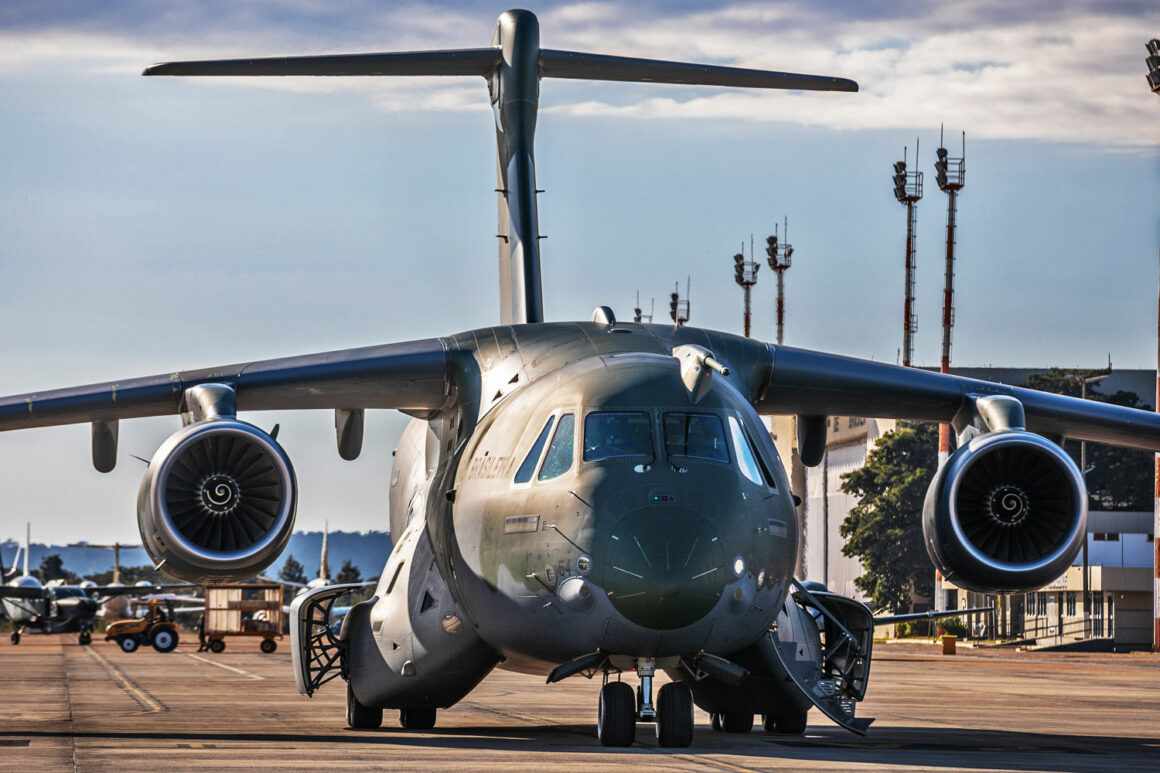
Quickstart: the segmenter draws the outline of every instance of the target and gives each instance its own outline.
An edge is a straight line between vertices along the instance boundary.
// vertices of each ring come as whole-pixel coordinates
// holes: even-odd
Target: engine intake
[[[953,454],[934,478],[925,501],[923,523],[926,546],[931,559],[947,579],[964,588],[979,592],[1024,592],[1043,586],[1063,573],[1080,550],[1086,533],[1087,493],[1081,472],[1064,450],[1044,437],[1018,429],[977,436]]]
[[[254,425],[231,418],[194,422],[166,440],[150,462],[138,496],[138,518],[144,545],[155,562],[163,561],[167,572],[191,581],[234,580],[252,576],[271,564],[288,543],[294,521],[297,485],[291,462],[273,437]]]

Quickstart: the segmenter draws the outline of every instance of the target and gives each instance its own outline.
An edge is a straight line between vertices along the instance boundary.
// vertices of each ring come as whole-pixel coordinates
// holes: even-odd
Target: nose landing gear
[[[692,743],[694,725],[692,691],[685,683],[675,682],[664,685],[658,693],[656,703],[653,702],[653,678],[657,667],[653,658],[637,658],[636,669],[641,681],[635,695],[628,685],[619,681],[609,683],[607,670],[599,699],[597,725],[597,734],[603,746],[630,746],[635,740],[637,721],[655,723],[658,745],[662,747],[687,747]]]

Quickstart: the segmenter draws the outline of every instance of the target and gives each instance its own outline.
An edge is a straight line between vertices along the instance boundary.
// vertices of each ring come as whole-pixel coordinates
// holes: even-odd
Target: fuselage
[[[760,343],[694,329],[573,323],[498,328],[475,332],[480,406],[476,415],[413,421],[400,443],[391,482],[391,529],[396,538],[423,518],[444,578],[480,637],[503,655],[505,667],[536,671],[589,652],[664,657],[735,651],[753,642],[777,616],[797,557],[799,527],[783,467],[767,430],[751,405],[748,359],[758,359]],[[700,345],[732,369],[728,376],[710,372],[699,389],[690,390],[673,347]],[[378,592],[383,595],[390,580],[385,573]]]
[[[4,599],[4,612],[12,623],[29,630],[45,633],[66,633],[79,631],[83,627],[91,625],[96,616],[99,606],[98,602],[89,596],[81,586],[51,585],[44,587],[34,576],[21,576],[9,582],[9,586],[40,590],[45,594],[42,598],[22,599]]]

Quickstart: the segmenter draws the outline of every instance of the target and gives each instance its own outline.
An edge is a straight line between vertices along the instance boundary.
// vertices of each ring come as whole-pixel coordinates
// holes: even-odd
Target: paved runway
[[[246,769],[539,770],[594,772],[646,765],[656,770],[880,769],[1160,770],[1160,655],[1129,655],[986,653],[967,650],[954,657],[940,657],[930,645],[880,645],[871,677],[870,695],[859,714],[878,718],[866,739],[848,735],[812,711],[805,737],[767,736],[759,730],[743,736],[714,733],[700,711],[694,746],[685,750],[658,750],[651,725],[638,726],[638,745],[626,750],[601,749],[592,732],[597,682],[577,677],[549,687],[537,678],[495,671],[464,703],[441,713],[434,732],[401,731],[391,711],[379,732],[351,732],[344,727],[344,684],[336,680],[311,701],[295,694],[285,647],[269,656],[258,653],[256,641],[232,642],[223,655],[198,654],[184,642],[176,653],[160,655],[147,648],[130,655],[104,642],[80,648],[73,637],[27,636],[20,646],[0,645],[0,771]]]

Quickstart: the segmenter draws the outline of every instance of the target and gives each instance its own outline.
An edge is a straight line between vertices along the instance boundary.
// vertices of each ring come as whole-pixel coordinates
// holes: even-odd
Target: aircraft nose
[[[673,629],[692,624],[706,615],[715,605],[725,586],[732,578],[718,535],[710,521],[688,510],[670,506],[651,506],[632,512],[617,524],[608,538],[608,564],[605,575],[605,586],[612,604],[628,619],[650,629]]]

